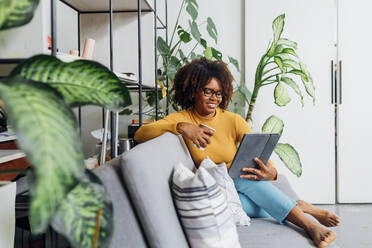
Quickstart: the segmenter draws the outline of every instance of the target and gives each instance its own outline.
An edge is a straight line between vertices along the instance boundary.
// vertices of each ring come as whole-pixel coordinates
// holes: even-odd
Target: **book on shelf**
[[[115,74],[122,82],[127,83],[138,83],[138,80],[135,74],[131,72],[114,72]]]

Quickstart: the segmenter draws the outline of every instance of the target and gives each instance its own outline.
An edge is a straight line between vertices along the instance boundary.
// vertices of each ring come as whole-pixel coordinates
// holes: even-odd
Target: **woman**
[[[168,131],[177,134],[181,134],[184,138],[194,162],[198,165],[208,156],[217,164],[224,162],[229,168],[237,150],[237,146],[245,133],[250,133],[251,129],[245,120],[236,114],[226,111],[233,92],[232,82],[233,78],[225,63],[221,61],[212,61],[203,58],[195,60],[179,69],[175,76],[173,89],[175,93],[174,99],[184,110],[167,116],[163,119],[151,124],[143,126],[137,131],[134,139],[138,142],[143,142],[158,136]],[[336,234],[318,223],[308,218],[304,213],[310,213],[324,225],[329,226],[336,226],[340,221],[339,217],[334,214],[316,207],[303,201],[293,201],[268,181],[277,179],[277,171],[270,160],[266,166],[256,157],[256,162],[260,165],[260,169],[248,168],[242,170],[251,174],[244,173],[240,178],[233,179],[238,192],[242,205],[248,216],[255,217],[273,217],[280,223],[285,220],[289,221],[304,229],[310,236],[318,247],[325,247],[336,239]],[[213,128],[215,131],[204,126],[200,123]]]

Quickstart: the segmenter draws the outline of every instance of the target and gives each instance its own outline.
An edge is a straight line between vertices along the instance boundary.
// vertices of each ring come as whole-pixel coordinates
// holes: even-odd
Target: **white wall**
[[[231,56],[238,60],[241,68],[244,68],[244,56],[242,56],[244,53],[243,45],[244,47],[244,0],[232,0],[228,1],[224,0],[196,0],[199,5],[197,23],[199,24],[207,20],[207,17],[211,17],[216,26],[218,35],[218,42],[216,46],[212,38],[210,38],[206,30],[206,24],[199,27],[202,34],[209,44],[210,44],[218,50],[222,52],[224,61],[228,61],[227,56]],[[172,34],[173,28],[177,18],[178,12],[182,2],[182,0],[172,0],[168,2],[168,15],[169,35],[169,39]],[[190,18],[188,14],[185,10],[183,15],[181,15],[180,22],[185,29],[189,27],[187,21]],[[240,79],[240,75],[231,64],[229,67],[238,82]]]

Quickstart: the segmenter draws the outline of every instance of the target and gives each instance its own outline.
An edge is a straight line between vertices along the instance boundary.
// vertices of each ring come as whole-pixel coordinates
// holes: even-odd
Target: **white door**
[[[284,130],[280,142],[291,144],[299,153],[303,168],[302,176],[298,178],[289,171],[274,153],[272,159],[276,165],[279,172],[287,176],[292,186],[302,199],[315,203],[335,203],[335,163],[334,108],[331,102],[331,60],[334,60],[336,52],[335,44],[336,36],[336,7],[333,0],[315,0],[311,1],[303,0],[248,0],[245,6],[245,44],[246,82],[249,89],[253,89],[255,70],[260,59],[266,50],[272,37],[272,22],[279,14],[286,13],[285,25],[282,37],[298,42],[298,48],[297,52],[311,74],[316,88],[316,102],[314,106],[312,99],[307,95],[300,79],[296,80],[303,92],[305,105],[302,109],[299,97],[288,87],[288,91],[292,99],[286,107],[279,107],[274,104],[273,94],[275,85],[264,86],[259,93],[253,115],[253,131],[259,132],[265,120],[273,114],[282,119],[285,124]]]
[[[371,101],[372,97],[372,80],[368,73],[371,72],[372,66],[371,56],[372,32],[371,28],[372,18],[371,14],[372,10],[372,2],[363,0],[339,0],[339,56],[342,63],[342,102],[339,106],[339,127],[338,152],[339,156],[338,163],[338,198],[341,203],[361,203],[372,202],[372,164],[370,156],[372,153],[372,134],[371,130],[372,122],[372,106]]]

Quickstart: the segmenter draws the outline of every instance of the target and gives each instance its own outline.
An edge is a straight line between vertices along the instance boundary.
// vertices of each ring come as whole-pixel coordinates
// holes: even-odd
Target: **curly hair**
[[[233,87],[232,83],[234,79],[226,64],[222,61],[215,61],[209,60],[204,57],[196,59],[180,68],[177,72],[174,79],[172,91],[175,92],[173,100],[184,109],[188,109],[193,107],[195,103],[194,96],[202,90],[209,82],[212,78],[216,78],[220,83],[222,90],[223,97],[219,107],[223,109],[227,108],[233,93]]]

